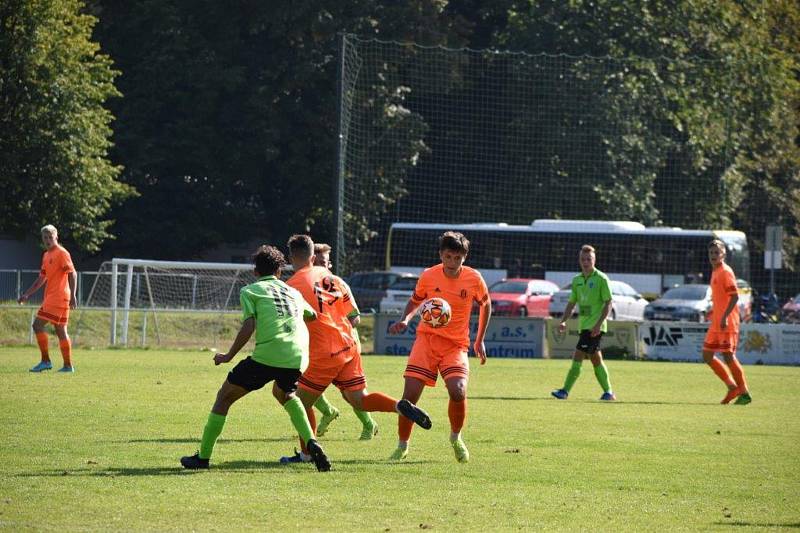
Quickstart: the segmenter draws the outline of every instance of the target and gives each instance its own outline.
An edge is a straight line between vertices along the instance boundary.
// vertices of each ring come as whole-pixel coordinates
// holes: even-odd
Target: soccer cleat
[[[566,390],[562,389],[557,389],[553,391],[552,390],[551,395],[557,399],[562,400],[564,400],[568,398],[569,394]]]
[[[310,462],[312,457],[299,451],[296,448],[294,455],[290,456],[282,456],[279,460],[280,464],[290,464]]]
[[[331,470],[331,464],[323,449],[316,440],[312,439],[308,441],[307,446],[311,459],[319,472],[326,472]]]
[[[600,400],[603,401],[616,401],[617,398],[613,392],[605,392],[601,395]]]
[[[408,447],[402,447],[398,446],[392,454],[390,455],[389,459],[393,461],[401,461],[406,459],[408,455]]]
[[[745,392],[738,396],[738,397],[734,403],[736,405],[746,405],[752,402],[752,398],[748,392]]]
[[[736,398],[740,394],[740,390],[738,387],[734,387],[730,389],[726,395],[720,403],[723,404],[728,404]]]
[[[205,459],[199,458],[199,452],[191,456],[185,456],[180,459],[180,462],[183,467],[187,469],[209,469],[209,459]]]
[[[38,373],[47,370],[51,370],[52,368],[52,363],[49,361],[41,361],[36,365],[29,370],[31,372]]]
[[[450,442],[452,446],[455,454],[456,460],[461,463],[469,462],[469,452],[465,444],[460,436],[458,438]]]
[[[359,440],[363,441],[370,440],[378,433],[378,424],[374,421],[370,424],[364,424]]]
[[[411,420],[424,429],[429,430],[433,426],[430,418],[426,412],[406,399],[401,399],[397,404],[397,411],[402,415]]]
[[[316,432],[317,436],[323,436],[326,432],[330,423],[339,417],[340,412],[336,407],[332,407],[329,415],[323,415],[317,427]]]
[[[75,372],[74,367],[70,366],[65,366],[58,370],[59,373],[73,373]]]

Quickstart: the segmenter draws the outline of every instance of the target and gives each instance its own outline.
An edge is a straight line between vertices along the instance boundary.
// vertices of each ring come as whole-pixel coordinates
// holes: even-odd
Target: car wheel
[[[610,312],[609,318],[612,320],[616,320],[616,311],[612,309],[611,314]]]
[[[519,312],[519,316],[521,317],[525,317],[528,316],[528,312],[526,307],[521,307]]]

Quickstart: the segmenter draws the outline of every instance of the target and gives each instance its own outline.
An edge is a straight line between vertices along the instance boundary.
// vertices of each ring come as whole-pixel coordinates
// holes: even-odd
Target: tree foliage
[[[82,5],[79,0],[9,0],[0,4],[0,187],[3,191],[3,201],[0,205],[0,231],[20,237],[47,223],[55,224],[67,240],[88,251],[96,251],[104,240],[110,237],[112,221],[108,217],[109,207],[132,194],[132,189],[116,180],[122,168],[109,162],[108,151],[111,145],[111,113],[103,107],[108,98],[119,95],[113,84],[115,74],[109,57],[99,52],[99,45],[91,40],[91,31],[97,19],[81,12]]]

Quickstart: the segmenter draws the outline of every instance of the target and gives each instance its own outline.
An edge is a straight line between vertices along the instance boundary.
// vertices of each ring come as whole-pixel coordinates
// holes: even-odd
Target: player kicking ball
[[[390,331],[395,334],[404,332],[416,310],[429,298],[440,298],[445,300],[451,308],[451,318],[446,326],[437,328],[421,321],[417,329],[415,341],[404,373],[405,383],[403,398],[414,404],[418,402],[426,386],[435,386],[439,373],[444,380],[449,395],[448,414],[451,427],[450,441],[457,461],[464,463],[469,461],[470,456],[461,434],[465,423],[467,410],[467,388],[469,372],[468,352],[469,344],[469,323],[473,302],[477,302],[479,306],[479,320],[477,333],[473,348],[482,365],[486,363],[484,338],[491,314],[491,305],[486,284],[478,271],[464,265],[469,249],[469,241],[462,233],[447,231],[439,238],[439,255],[442,263],[425,270],[419,278],[415,290],[406,306],[402,320],[391,325]],[[398,426],[399,445],[391,456],[391,460],[403,460],[407,458],[412,425],[401,417]]]
[[[588,357],[593,364],[595,376],[604,391],[599,400],[606,401],[615,401],[616,397],[612,390],[608,370],[603,360],[601,351],[599,347],[602,336],[607,330],[607,320],[612,308],[612,297],[607,276],[595,267],[596,258],[595,249],[589,245],[584,245],[579,252],[579,264],[582,272],[575,276],[572,281],[570,298],[559,326],[559,332],[563,334],[566,330],[566,322],[577,304],[579,308],[579,325],[580,335],[563,388],[550,392],[556,399],[566,400],[572,387],[580,375],[583,360]]]
[[[710,325],[705,338],[702,350],[703,360],[710,366],[712,370],[728,387],[728,392],[720,403],[727,404],[736,399],[735,404],[746,405],[752,401],[742,367],[735,354],[738,342],[740,319],[738,305],[738,292],[735,275],[731,267],[725,263],[726,250],[723,242],[715,239],[709,244],[708,254],[712,269],[710,284],[712,292],[712,313],[709,318]],[[714,357],[715,352],[721,353],[729,369],[730,374],[723,363]]]
[[[254,270],[258,281],[240,289],[240,300],[243,316],[241,328],[227,353],[214,355],[214,365],[230,362],[256,332],[256,342],[253,354],[236,365],[220,388],[203,432],[199,452],[192,456],[181,457],[180,463],[187,469],[208,469],[214,445],[222,431],[231,405],[244,396],[274,380],[272,392],[277,401],[285,408],[318,471],[329,471],[331,465],[321,446],[316,441],[303,404],[295,394],[301,373],[308,365],[308,347],[309,335],[304,320],[315,320],[316,314],[299,293],[278,279],[284,260],[283,254],[273,246],[261,246],[254,256]]]

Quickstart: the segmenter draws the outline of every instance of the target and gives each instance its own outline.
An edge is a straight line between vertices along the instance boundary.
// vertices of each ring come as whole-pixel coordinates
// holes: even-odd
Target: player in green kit
[[[580,249],[579,262],[582,272],[573,278],[570,298],[559,326],[559,333],[566,332],[566,321],[571,315],[575,305],[579,305],[579,325],[580,337],[563,387],[550,393],[557,399],[567,399],[570,391],[580,374],[583,360],[589,357],[594,367],[594,373],[604,392],[599,400],[612,401],[616,399],[611,387],[608,370],[604,362],[599,347],[602,336],[607,330],[606,320],[612,310],[612,298],[607,275],[595,268],[595,249],[589,245],[585,245]]]
[[[301,373],[307,368],[309,360],[309,332],[303,320],[316,320],[316,314],[299,292],[279,280],[280,271],[285,261],[283,254],[276,248],[262,245],[253,256],[256,282],[242,288],[239,295],[244,321],[228,353],[217,353],[214,357],[215,365],[231,361],[255,332],[256,340],[254,353],[236,365],[220,388],[204,429],[199,452],[194,455],[181,458],[181,464],[188,469],[208,468],[214,445],[224,426],[229,409],[237,400],[273,381],[272,394],[288,413],[293,425],[305,443],[315,465],[319,471],[330,471],[330,463],[323,450],[315,439],[303,404],[295,394]]]

